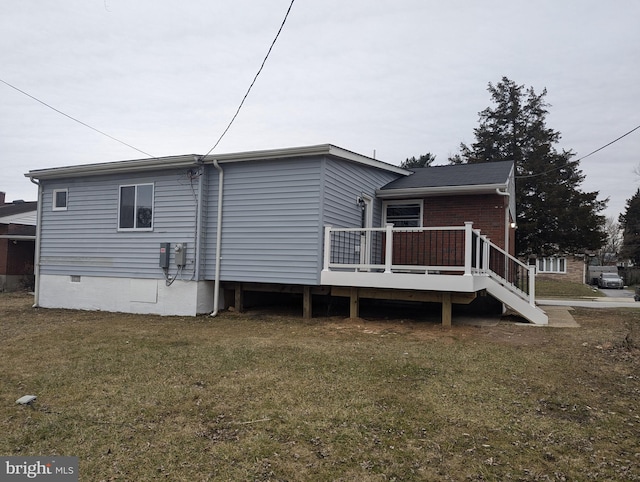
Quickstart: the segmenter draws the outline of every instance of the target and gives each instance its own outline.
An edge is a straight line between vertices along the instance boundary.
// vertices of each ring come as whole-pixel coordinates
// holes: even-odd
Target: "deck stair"
[[[415,228],[396,228],[389,224],[386,228],[341,228],[325,227],[324,265],[321,275],[321,284],[334,286],[447,292],[452,293],[475,293],[485,291],[530,322],[539,325],[548,325],[548,316],[535,303],[535,267],[526,265],[493,243],[468,221],[464,226]]]

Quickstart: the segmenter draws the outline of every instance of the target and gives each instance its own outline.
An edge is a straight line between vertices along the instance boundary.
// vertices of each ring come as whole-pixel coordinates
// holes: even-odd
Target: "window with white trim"
[[[422,201],[389,201],[384,204],[384,224],[392,224],[396,227],[422,227],[422,214],[423,206]]]
[[[52,211],[58,211],[67,210],[68,202],[68,189],[53,189],[53,194]]]
[[[118,229],[123,231],[138,230],[151,231],[153,228],[153,208],[154,188],[154,184],[137,184],[135,185],[120,185],[119,192],[118,221]]]
[[[549,273],[566,274],[566,257],[545,257],[537,259],[537,273]]]

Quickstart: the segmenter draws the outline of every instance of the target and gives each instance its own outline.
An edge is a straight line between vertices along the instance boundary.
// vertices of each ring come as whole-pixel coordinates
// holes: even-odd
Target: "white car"
[[[624,285],[623,279],[616,273],[608,273],[604,272],[599,275],[598,281],[598,287],[603,288],[612,288],[623,289]]]

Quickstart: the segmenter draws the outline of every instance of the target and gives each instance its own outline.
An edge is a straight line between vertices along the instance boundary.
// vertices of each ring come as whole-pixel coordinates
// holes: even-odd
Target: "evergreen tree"
[[[619,222],[620,226],[623,230],[623,240],[620,255],[622,259],[628,259],[633,261],[636,266],[640,265],[640,190],[639,188],[631,198],[627,200],[625,213],[619,215]]]
[[[490,83],[488,89],[494,105],[479,113],[479,127],[474,129],[475,142],[469,146],[460,144],[460,153],[448,159],[452,164],[492,162],[509,160],[515,162],[517,219],[516,243],[519,255],[536,254],[541,255],[599,249],[607,238],[604,232],[604,217],[599,214],[606,207],[606,201],[597,200],[598,192],[581,192],[580,185],[585,178],[576,161],[570,160],[575,155],[571,150],[559,152],[553,147],[561,138],[560,133],[545,126],[549,104],[545,103],[546,89],[539,95],[531,87],[527,89],[503,76],[502,81],[494,85]]]
[[[419,168],[426,167],[430,167],[437,157],[429,152],[425,153],[427,154],[422,155],[418,158],[414,157],[408,158],[400,164],[400,167],[406,169]]]

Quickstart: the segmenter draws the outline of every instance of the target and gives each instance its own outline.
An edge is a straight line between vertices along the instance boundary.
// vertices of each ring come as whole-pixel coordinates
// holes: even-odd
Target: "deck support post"
[[[307,286],[303,286],[303,319],[312,319],[312,302],[311,287]]]
[[[451,328],[452,324],[452,309],[451,292],[444,292],[441,294],[442,304],[442,326],[445,328]]]
[[[357,287],[351,287],[350,292],[350,318],[359,318],[359,293]]]
[[[244,298],[243,294],[242,285],[241,283],[236,283],[235,286],[235,296],[234,307],[237,312],[244,312]]]

